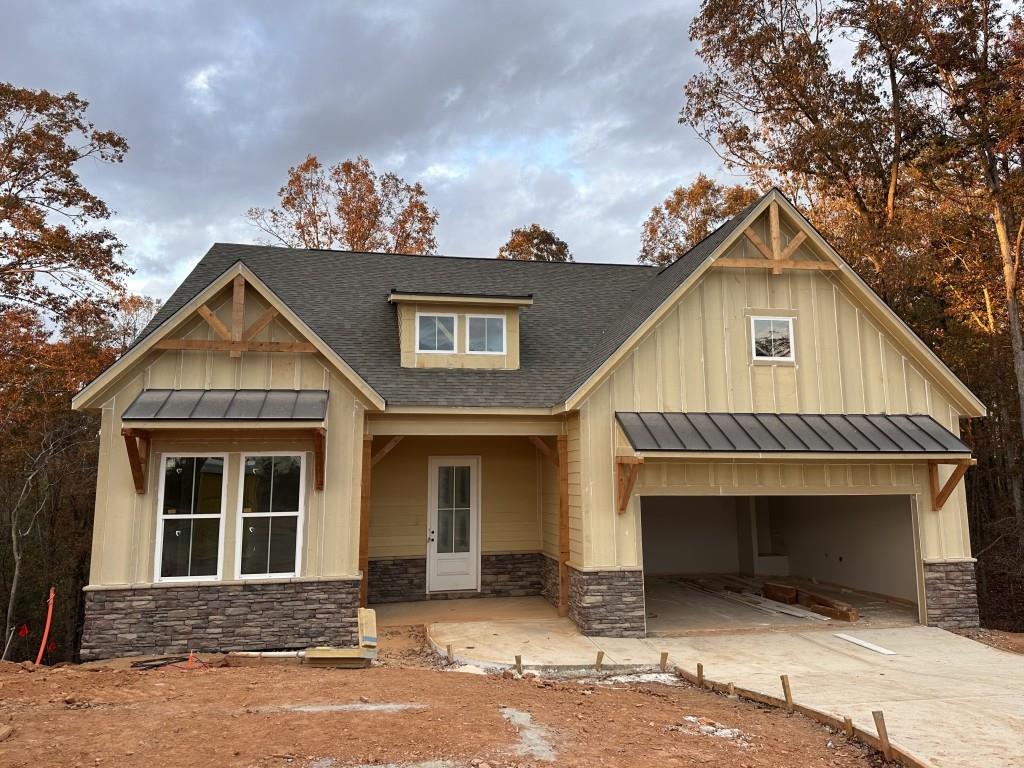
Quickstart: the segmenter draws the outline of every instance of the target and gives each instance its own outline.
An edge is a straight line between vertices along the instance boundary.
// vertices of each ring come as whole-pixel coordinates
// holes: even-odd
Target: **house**
[[[780,193],[774,189],[666,268],[631,265],[526,262],[320,251],[223,244],[213,245],[126,354],[74,398],[74,408],[102,414],[95,525],[81,657],[203,649],[282,649],[353,642],[357,608],[363,604],[472,596],[543,595],[587,635],[644,636],[646,573],[789,573],[913,602],[920,622],[940,626],[976,626],[978,618],[963,478],[972,456],[958,436],[961,419],[984,416],[986,408],[870,289]]]

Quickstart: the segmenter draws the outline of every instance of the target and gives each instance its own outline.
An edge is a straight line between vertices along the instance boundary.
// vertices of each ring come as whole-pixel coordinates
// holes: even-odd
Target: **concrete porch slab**
[[[414,624],[429,624],[438,622],[509,621],[532,621],[558,618],[557,609],[541,596],[524,597],[499,597],[425,600],[421,601],[377,604],[368,605],[376,611],[377,626],[398,626]]]

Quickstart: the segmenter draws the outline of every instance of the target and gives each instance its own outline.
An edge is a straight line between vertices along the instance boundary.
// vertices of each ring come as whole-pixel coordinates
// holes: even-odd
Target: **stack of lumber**
[[[372,609],[358,608],[358,625],[359,647],[343,648],[323,646],[310,648],[305,651],[305,662],[311,666],[320,667],[349,668],[363,668],[369,666],[377,655],[377,637],[375,613]]]
[[[779,581],[764,581],[760,579],[727,574],[678,578],[677,582],[687,587],[711,594],[721,598],[744,604],[767,613],[788,615],[800,618],[820,620],[829,619],[853,622],[859,618],[859,612],[852,605],[803,586]]]
[[[853,622],[858,620],[859,614],[856,608],[845,602],[827,596],[818,592],[809,590],[789,584],[773,582],[764,582],[762,589],[762,593],[765,597],[788,604],[799,604],[816,613],[838,620]]]

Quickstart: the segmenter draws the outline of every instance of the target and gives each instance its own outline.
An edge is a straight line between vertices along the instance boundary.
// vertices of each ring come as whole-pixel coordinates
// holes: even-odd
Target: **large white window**
[[[775,361],[787,361],[791,363],[794,359],[793,318],[785,317],[755,317],[751,317],[752,356],[754,360]]]
[[[505,317],[501,315],[468,315],[467,319],[468,343],[467,348],[469,353],[484,354],[505,354]]]
[[[220,578],[221,566],[221,525],[226,494],[225,456],[163,455],[160,482],[155,567],[155,580],[199,580]]]
[[[457,321],[455,315],[430,314],[418,314],[416,318],[417,322],[417,352],[456,352],[456,329]]]
[[[238,555],[238,574],[241,578],[298,576],[300,566],[304,494],[304,455],[260,454],[242,455],[241,511],[239,516]]]

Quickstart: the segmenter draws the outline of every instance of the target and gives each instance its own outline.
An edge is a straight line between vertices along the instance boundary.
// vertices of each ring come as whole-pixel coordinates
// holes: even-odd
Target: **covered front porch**
[[[533,598],[542,600],[553,616],[568,614],[568,584],[564,574],[568,553],[568,451],[561,420],[414,418],[369,418],[363,443],[360,556],[363,603],[372,607],[464,598]],[[498,616],[504,608],[495,601],[491,615]]]

